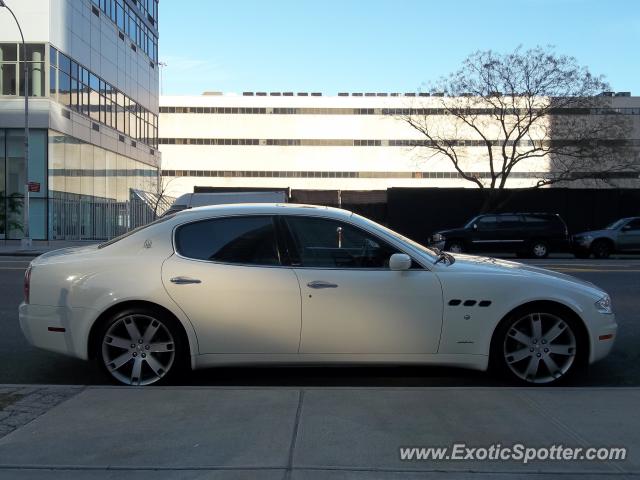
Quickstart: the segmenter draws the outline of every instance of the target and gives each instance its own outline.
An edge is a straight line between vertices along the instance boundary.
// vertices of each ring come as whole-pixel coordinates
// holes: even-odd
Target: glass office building
[[[0,239],[19,239],[22,235],[22,209],[25,184],[24,170],[24,90],[22,74],[25,60],[29,71],[28,91],[30,96],[29,181],[37,191],[30,192],[30,234],[33,239],[100,239],[112,237],[133,226],[132,204],[137,192],[157,192],[159,156],[157,151],[158,103],[157,30],[157,0],[31,0],[28,6],[17,3],[11,5],[22,27],[27,44],[25,53],[18,40],[19,33],[9,13],[0,8]],[[32,15],[35,7],[40,15]]]

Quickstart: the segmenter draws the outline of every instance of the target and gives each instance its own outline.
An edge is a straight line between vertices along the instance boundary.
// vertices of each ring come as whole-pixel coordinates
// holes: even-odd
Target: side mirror
[[[477,230],[478,228],[478,226],[475,222],[472,227],[474,229],[472,230]]]
[[[627,231],[631,230],[631,226],[630,225],[626,225],[622,227],[622,231]]]
[[[389,262],[389,266],[391,270],[398,271],[402,271],[410,269],[412,261],[408,255],[401,253],[397,253],[392,255],[391,256]]]

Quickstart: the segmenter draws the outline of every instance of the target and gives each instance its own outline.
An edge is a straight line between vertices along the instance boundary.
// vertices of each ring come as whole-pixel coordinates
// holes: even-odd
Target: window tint
[[[383,241],[351,225],[333,220],[309,217],[287,217],[286,221],[294,241],[297,257],[291,263],[307,267],[342,268],[388,268],[390,256],[398,251]]]
[[[629,226],[629,230],[640,230],[640,219],[630,221],[627,225],[628,228]]]
[[[521,217],[517,215],[504,215],[499,217],[499,224],[501,228],[516,228],[521,226]]]
[[[540,216],[526,215],[525,216],[525,221],[528,223],[542,224],[547,223],[549,222],[549,218]]]
[[[176,249],[179,254],[189,258],[230,263],[261,265],[280,265],[275,232],[272,218],[267,216],[257,216],[255,217],[234,217],[205,220],[184,225],[178,228],[176,235]]]
[[[486,216],[477,219],[476,224],[478,225],[478,229],[483,230],[488,230],[495,229],[497,226],[497,220],[496,216]]]

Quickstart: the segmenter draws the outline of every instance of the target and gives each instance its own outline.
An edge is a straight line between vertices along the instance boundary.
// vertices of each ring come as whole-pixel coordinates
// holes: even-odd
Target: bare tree
[[[167,177],[160,176],[159,179],[158,190],[156,195],[154,195],[153,204],[153,213],[155,218],[159,217],[159,213],[164,213],[171,205],[171,203],[176,199],[168,195],[170,186],[172,182],[181,177],[174,177],[167,180]]]
[[[610,88],[602,77],[592,75],[587,68],[579,65],[575,58],[556,54],[552,48],[537,47],[529,50],[518,49],[506,55],[488,51],[478,51],[467,58],[460,69],[431,85],[433,110],[415,104],[401,118],[425,137],[413,144],[430,158],[440,156],[448,159],[460,176],[486,192],[482,211],[498,208],[504,203],[506,182],[516,172],[538,171],[532,180],[532,188],[580,180],[587,182],[611,182],[617,172],[640,172],[640,159],[629,138],[632,125],[628,117],[611,108],[611,98],[601,94]],[[478,156],[479,149],[470,147],[484,147]]]

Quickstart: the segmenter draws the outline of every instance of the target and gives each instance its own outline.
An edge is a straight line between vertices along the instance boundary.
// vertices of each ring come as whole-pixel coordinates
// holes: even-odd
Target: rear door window
[[[499,227],[502,229],[516,229],[522,227],[522,221],[520,215],[504,215],[499,217]]]
[[[273,218],[269,216],[249,216],[208,219],[179,226],[175,233],[176,250],[181,256],[194,259],[236,264],[273,266],[280,265],[280,259]]]

